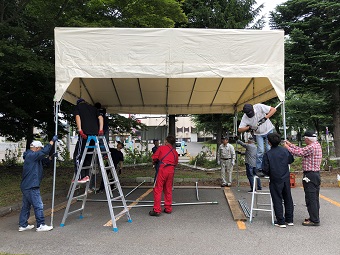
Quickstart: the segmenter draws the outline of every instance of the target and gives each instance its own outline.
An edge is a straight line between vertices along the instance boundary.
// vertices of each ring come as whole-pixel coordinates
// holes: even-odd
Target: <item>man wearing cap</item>
[[[305,148],[301,148],[293,144],[286,140],[284,145],[293,155],[297,156],[302,157],[303,179],[303,184],[305,195],[305,200],[307,208],[309,214],[309,218],[306,218],[302,225],[307,226],[320,226],[319,210],[320,206],[319,201],[319,194],[321,181],[320,174],[320,167],[322,159],[322,149],[320,145],[317,140],[317,135],[312,131],[306,131],[303,136],[306,144]]]
[[[77,174],[78,170],[84,149],[89,135],[97,135],[104,136],[103,125],[103,117],[100,113],[98,109],[91,105],[86,103],[84,99],[81,98],[77,100],[77,103],[74,109],[74,114],[78,131],[79,133],[78,140],[74,151],[73,158],[75,166],[75,177]],[[89,169],[85,169],[81,171],[78,183],[86,183],[89,179]],[[91,163],[93,154],[87,154],[83,163],[83,167],[89,166]],[[94,145],[94,141],[91,139],[90,146]],[[89,151],[94,149],[90,148]]]
[[[255,144],[254,143],[254,138],[250,136],[247,143],[245,143],[240,140],[236,136],[236,142],[246,149],[245,153],[245,157],[246,173],[250,185],[250,189],[248,192],[253,192],[254,176],[256,172],[256,160],[257,148]],[[257,190],[262,190],[261,182],[258,178],[257,185]]]
[[[221,176],[222,182],[221,187],[225,187],[226,186],[230,187],[232,182],[232,175],[233,167],[235,163],[235,152],[234,147],[230,144],[228,142],[228,137],[222,137],[222,142],[219,147],[218,149],[217,156],[217,161],[218,163],[221,167]],[[228,183],[226,180],[226,170],[228,174]]]
[[[252,131],[255,136],[257,144],[257,151],[256,166],[257,170],[262,170],[262,163],[264,152],[269,150],[270,148],[267,137],[268,134],[273,132],[274,126],[269,119],[276,111],[276,108],[263,104],[257,104],[253,105],[249,104],[245,104],[243,108],[244,114],[239,125],[238,132]]]
[[[49,163],[52,157],[47,158],[50,151],[54,142],[58,140],[58,136],[54,136],[51,141],[46,145],[44,147],[40,141],[33,141],[30,145],[30,149],[24,152],[23,156],[24,160],[23,170],[22,175],[22,180],[20,186],[23,195],[22,202],[22,206],[19,218],[19,232],[29,230],[34,228],[34,225],[28,225],[28,221],[30,214],[31,207],[33,207],[35,215],[37,226],[36,231],[40,232],[45,231],[49,231],[53,229],[53,226],[49,226],[45,224],[45,220],[44,216],[42,199],[40,193],[40,184],[42,180],[43,176],[43,165]]]

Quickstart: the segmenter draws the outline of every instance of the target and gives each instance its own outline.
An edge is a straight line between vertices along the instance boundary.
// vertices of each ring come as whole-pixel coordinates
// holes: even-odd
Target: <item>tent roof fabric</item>
[[[280,30],[265,31],[257,30],[195,29],[159,28],[55,28],[55,47],[56,89],[54,101],[65,100],[75,104],[78,98],[84,98],[87,102],[92,104],[99,102],[106,108],[108,113],[161,114],[190,114],[233,113],[242,109],[244,103],[253,103],[264,102],[277,96],[281,102],[285,98],[284,82],[284,32]]]

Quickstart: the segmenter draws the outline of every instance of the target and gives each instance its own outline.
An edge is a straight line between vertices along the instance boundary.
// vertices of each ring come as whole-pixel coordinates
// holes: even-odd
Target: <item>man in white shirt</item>
[[[262,169],[262,160],[266,149],[266,151],[270,150],[270,146],[268,142],[267,135],[274,131],[274,126],[269,119],[276,111],[276,108],[267,105],[261,104],[257,104],[253,105],[249,104],[245,104],[243,108],[244,115],[241,120],[238,130],[240,133],[248,131],[253,131],[253,133],[256,138],[257,145],[257,149],[256,168],[258,171]]]
[[[222,138],[222,143],[219,147],[218,150],[217,159],[218,163],[221,167],[221,176],[222,182],[221,187],[225,187],[226,186],[230,187],[232,182],[232,175],[233,167],[235,163],[235,152],[234,148],[230,143],[229,145],[227,136]],[[227,169],[228,177],[228,182],[227,184],[226,177],[226,171]]]

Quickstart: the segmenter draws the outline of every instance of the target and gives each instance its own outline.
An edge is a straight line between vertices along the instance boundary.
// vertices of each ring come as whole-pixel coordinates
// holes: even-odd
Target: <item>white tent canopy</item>
[[[277,96],[281,102],[285,98],[284,84],[284,31],[243,30],[145,28],[55,28],[56,90],[54,101],[59,102],[64,99],[74,104],[80,97],[92,104],[99,102],[111,113],[177,114],[233,113],[242,109],[243,103],[253,103],[264,102]]]

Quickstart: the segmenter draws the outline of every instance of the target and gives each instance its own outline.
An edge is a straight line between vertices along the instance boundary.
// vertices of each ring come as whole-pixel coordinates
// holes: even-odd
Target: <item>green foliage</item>
[[[289,0],[284,3],[276,7],[275,11],[271,13],[271,27],[277,29],[283,29],[286,35],[285,50],[285,87],[294,89],[298,96],[305,95],[304,99],[297,99],[301,102],[296,102],[300,107],[305,102],[304,108],[308,107],[306,114],[302,114],[301,119],[306,119],[311,118],[311,123],[302,123],[318,130],[322,129],[322,124],[325,125],[329,124],[328,119],[323,123],[324,119],[319,120],[320,116],[329,115],[333,116],[333,125],[335,136],[336,151],[340,153],[340,143],[339,139],[340,129],[339,122],[340,124],[340,92],[339,88],[340,82],[339,68],[340,56],[340,42],[339,38],[340,30],[339,21],[340,5],[339,1],[333,0],[320,1],[312,0]]]
[[[72,167],[74,164],[73,160],[71,159],[69,150],[67,148],[63,143],[59,143],[58,149],[57,150],[58,154],[57,163],[58,167]]]
[[[6,136],[9,140],[18,141],[25,137],[28,143],[33,140],[33,127],[40,128],[45,136],[52,137],[55,127],[54,119],[53,98],[55,92],[54,61],[54,28],[71,26],[78,27],[174,27],[176,23],[186,24],[186,17],[181,8],[181,1],[171,0],[141,0],[137,1],[115,0],[62,0],[46,1],[42,0],[0,1],[0,12],[0,98],[1,102],[0,109],[0,135]],[[62,112],[66,119],[71,120],[71,110],[69,105],[63,103]],[[120,122],[119,126],[123,131],[127,130],[126,125]],[[139,125],[132,121],[129,131]],[[58,130],[64,133],[64,127],[60,125]]]
[[[249,27],[259,29],[264,26],[264,22],[263,17],[258,18],[259,15],[264,4],[262,4],[255,8],[256,2],[255,0],[243,0],[245,1],[233,0],[228,1],[222,0],[202,1],[200,0],[186,0],[183,4],[183,9],[188,18],[188,22],[187,27],[194,28],[208,28],[231,29],[242,29]]]
[[[201,151],[196,157],[192,158],[189,162],[190,165],[193,165],[209,169],[212,168],[218,167],[217,163],[215,159],[214,160],[210,160],[208,159],[212,156],[211,155],[210,153],[208,149],[208,151]],[[207,148],[206,146],[205,148]]]
[[[152,162],[151,158],[152,152],[147,150],[143,151],[140,150],[136,148],[134,149],[125,149],[124,165],[125,164],[133,164],[146,163],[150,163]]]
[[[19,160],[21,156],[21,154],[20,147],[18,148],[14,148],[16,149],[12,150],[8,148],[5,151],[5,157],[6,158],[2,159],[1,165],[5,167],[5,168],[9,168],[15,166],[16,166],[19,164]]]

